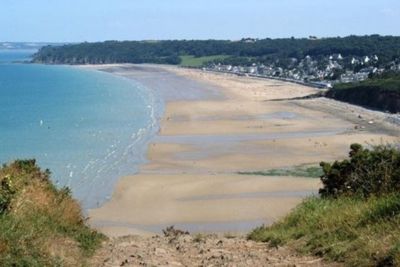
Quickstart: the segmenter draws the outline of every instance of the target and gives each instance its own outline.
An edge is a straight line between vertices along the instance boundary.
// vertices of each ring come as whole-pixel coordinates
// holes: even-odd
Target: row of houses
[[[292,59],[286,67],[274,62],[268,65],[258,63],[254,63],[250,66],[241,66],[225,65],[218,63],[209,64],[205,69],[214,71],[234,73],[234,74],[283,79],[288,80],[311,84],[318,84],[318,87],[330,87],[336,83],[346,83],[362,81],[366,79],[372,74],[377,74],[382,73],[388,69],[396,71],[400,71],[400,61],[395,61],[391,62],[390,66],[385,68],[379,67],[379,57],[375,55],[370,56],[345,58],[340,54],[336,54],[328,57],[315,59],[307,55],[303,60]]]

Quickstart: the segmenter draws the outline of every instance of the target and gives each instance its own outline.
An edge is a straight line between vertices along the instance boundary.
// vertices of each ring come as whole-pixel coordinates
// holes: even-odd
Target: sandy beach
[[[148,163],[142,166],[138,174],[121,178],[116,186],[111,200],[101,207],[89,211],[90,223],[97,228],[110,236],[157,233],[167,226],[172,225],[194,232],[246,232],[258,225],[272,223],[286,214],[306,197],[317,192],[320,186],[319,179],[296,177],[286,177],[247,175],[239,175],[238,172],[288,168],[301,165],[315,165],[322,161],[330,161],[346,157],[350,143],[375,144],[395,141],[399,132],[399,127],[387,122],[385,114],[322,98],[305,100],[284,100],[314,94],[318,89],[272,80],[250,78],[163,66],[107,65],[86,67],[108,72],[135,80],[154,91],[165,101],[165,110],[160,122],[159,132],[148,145]]]

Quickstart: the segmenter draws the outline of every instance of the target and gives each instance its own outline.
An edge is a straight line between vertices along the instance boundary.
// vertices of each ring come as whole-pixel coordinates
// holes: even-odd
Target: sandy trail
[[[167,236],[156,236],[152,238],[148,238],[139,236],[134,236],[118,238],[112,240],[97,253],[90,262],[90,266],[101,266],[105,267],[118,266],[226,266],[300,266],[305,267],[332,266],[341,266],[338,264],[329,263],[317,258],[297,255],[287,248],[272,248],[264,244],[233,237],[223,237],[214,235],[202,236],[192,236],[184,234],[178,235],[172,235],[168,234]]]

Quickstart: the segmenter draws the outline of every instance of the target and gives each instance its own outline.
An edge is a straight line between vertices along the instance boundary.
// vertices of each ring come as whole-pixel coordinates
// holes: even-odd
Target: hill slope
[[[320,197],[313,197],[306,200],[285,218],[269,227],[261,227],[253,231],[249,236],[252,240],[269,242],[273,246],[287,245],[296,248],[298,252],[311,254],[323,257],[330,260],[343,263],[347,266],[400,266],[400,148],[393,146],[377,146],[368,150],[357,144],[352,144],[349,159],[334,162],[333,164],[321,163],[324,173],[321,177],[323,187],[320,191]]]
[[[49,180],[50,175],[49,171],[41,171],[34,160],[20,160],[0,168],[0,266],[80,266],[85,265],[87,257],[91,256],[104,238],[102,235],[86,226],[79,204],[71,198],[69,189],[56,189]]]

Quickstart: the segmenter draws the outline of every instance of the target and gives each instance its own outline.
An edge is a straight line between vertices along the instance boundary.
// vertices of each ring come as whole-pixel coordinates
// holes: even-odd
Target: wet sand
[[[344,158],[351,143],[374,144],[395,141],[399,128],[385,121],[384,117],[350,105],[323,99],[274,101],[316,93],[317,89],[284,82],[233,76],[162,66],[108,65],[88,67],[109,72],[138,81],[155,92],[166,103],[164,115],[160,120],[159,134],[153,139],[148,148],[148,163],[143,166],[138,174],[122,178],[117,185],[111,200],[97,209],[89,210],[91,224],[111,236],[160,232],[165,226],[174,225],[196,232],[245,232],[262,223],[269,224],[284,216],[307,196],[317,192],[320,184],[318,179],[295,177],[277,177],[238,175],[238,171],[256,171],[297,166]]]

